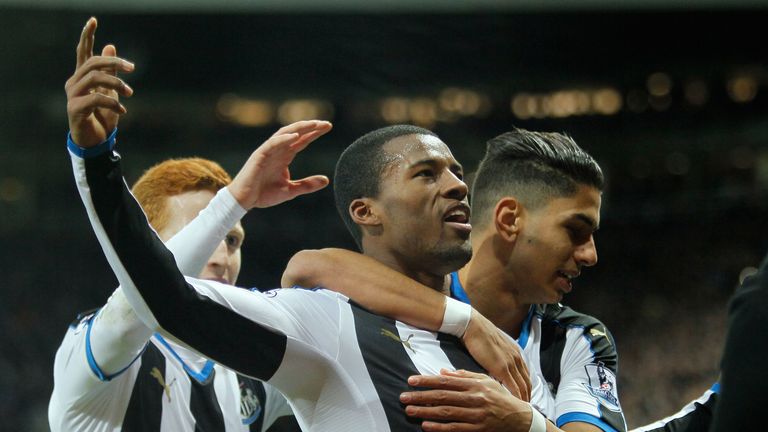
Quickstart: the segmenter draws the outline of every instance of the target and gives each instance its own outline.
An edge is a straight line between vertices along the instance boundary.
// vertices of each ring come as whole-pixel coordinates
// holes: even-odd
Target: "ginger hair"
[[[162,231],[166,226],[170,217],[168,210],[168,198],[180,194],[191,191],[208,190],[215,193],[220,189],[228,185],[232,180],[229,174],[217,163],[206,159],[194,157],[195,158],[170,159],[157,164],[146,170],[132,187],[132,192],[143,209],[150,223],[157,232]]]

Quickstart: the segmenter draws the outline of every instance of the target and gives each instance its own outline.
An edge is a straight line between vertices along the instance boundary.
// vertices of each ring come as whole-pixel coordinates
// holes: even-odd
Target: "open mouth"
[[[557,274],[562,282],[560,285],[561,290],[566,293],[570,292],[573,287],[573,280],[578,277],[578,273],[569,273],[562,271],[557,271]]]
[[[462,204],[453,207],[446,212],[443,220],[448,224],[460,230],[471,231],[470,216],[470,210],[468,206]]]

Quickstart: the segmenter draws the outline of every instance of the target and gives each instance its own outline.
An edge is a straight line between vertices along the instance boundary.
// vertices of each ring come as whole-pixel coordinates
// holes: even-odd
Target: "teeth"
[[[455,219],[454,221],[462,222],[463,223],[468,221],[468,215],[465,210],[460,209],[456,209],[451,211],[446,215],[445,219],[447,220],[451,219]]]

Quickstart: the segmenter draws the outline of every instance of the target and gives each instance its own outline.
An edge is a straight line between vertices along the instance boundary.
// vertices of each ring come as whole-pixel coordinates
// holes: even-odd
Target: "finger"
[[[415,387],[424,387],[449,390],[467,390],[472,381],[463,377],[458,376],[436,375],[416,375],[408,378],[408,384]]]
[[[425,390],[421,391],[402,392],[399,399],[402,404],[425,406],[442,406],[447,405],[465,407],[474,407],[483,406],[486,402],[482,393],[478,392],[455,391],[449,390]]]
[[[473,379],[487,379],[489,375],[474,372],[462,369],[455,370],[441,369],[441,375],[453,376],[457,377]]]
[[[92,56],[92,49],[94,36],[97,23],[96,18],[91,17],[86,23],[82,30],[79,42],[76,49],[76,68],[79,68],[86,60]]]
[[[102,50],[102,54],[100,54],[104,57],[117,57],[116,47],[111,44],[107,44]],[[108,72],[113,75],[117,75],[117,69],[118,68],[114,67],[110,69],[109,68]]]
[[[123,96],[131,96],[133,93],[133,89],[121,79],[115,76],[102,71],[95,70],[90,72],[74,85],[68,89],[68,96],[71,97],[89,94],[92,90],[96,90],[102,88],[112,90]]]
[[[99,108],[107,109],[121,115],[127,113],[126,109],[116,98],[100,93],[94,93],[68,100],[68,111],[71,116],[81,116],[85,117],[89,115]]]
[[[532,390],[532,384],[530,379],[530,375],[527,366],[521,357],[515,358],[516,371],[512,371],[514,376],[518,378],[517,382],[520,387],[525,393],[525,397],[527,397],[522,400],[529,401],[530,399]]]
[[[524,387],[521,387],[520,383],[516,379],[514,373],[510,373],[508,372],[505,377],[502,381],[503,386],[514,396],[518,398],[526,400],[526,391]]]
[[[317,175],[297,180],[292,181],[290,189],[291,199],[301,195],[313,193],[326,187],[330,182],[327,176]]]
[[[298,153],[299,152],[304,150],[307,146],[318,138],[330,131],[330,126],[329,128],[319,129],[314,130],[308,133],[302,134],[296,142],[291,145],[292,150]]]
[[[485,430],[482,425],[451,422],[453,423],[441,423],[429,421],[424,421],[422,424],[422,430],[426,432],[463,432],[480,431]]]
[[[328,129],[329,131],[332,126],[330,122],[319,120],[304,120],[302,121],[298,121],[283,127],[273,134],[273,136],[292,133],[297,133],[301,134],[308,133],[316,129]]]
[[[78,68],[70,79],[74,82],[79,80],[88,73],[94,70],[108,71],[116,69],[121,72],[130,72],[134,70],[134,64],[127,60],[118,57],[100,56],[96,56],[88,59],[82,66]]]
[[[449,405],[433,406],[424,406],[408,405],[405,409],[406,414],[410,417],[420,418],[426,420],[457,421],[470,423],[482,421],[483,417],[482,409],[478,408],[469,408]]]

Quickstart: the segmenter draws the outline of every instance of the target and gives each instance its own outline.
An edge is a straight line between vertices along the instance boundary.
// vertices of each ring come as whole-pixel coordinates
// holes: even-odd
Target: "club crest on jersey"
[[[588,382],[583,384],[592,395],[605,407],[612,411],[622,411],[618,400],[616,384],[616,378],[613,372],[605,366],[601,361],[596,364],[589,364],[585,366]]]
[[[262,409],[261,403],[257,395],[249,388],[243,387],[241,383],[241,389],[240,412],[242,419],[242,423],[245,425],[250,425],[256,421],[261,413]]]

